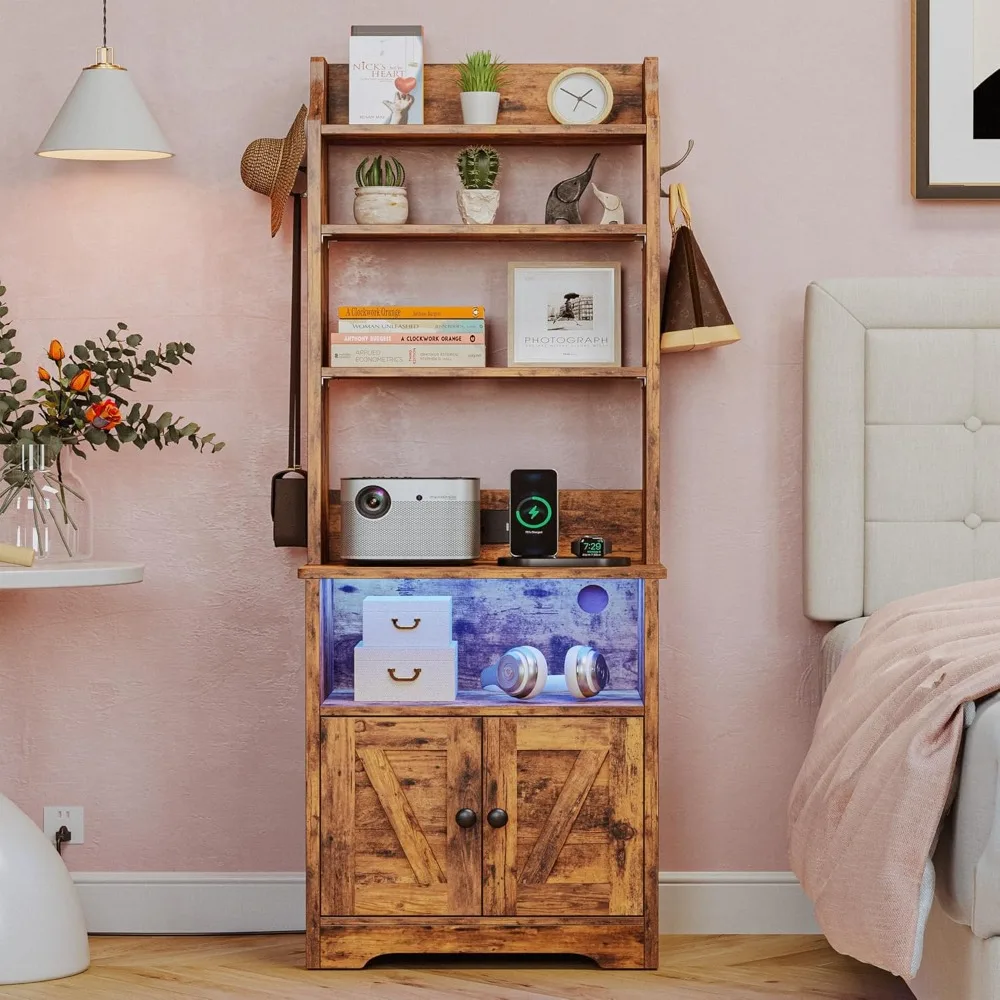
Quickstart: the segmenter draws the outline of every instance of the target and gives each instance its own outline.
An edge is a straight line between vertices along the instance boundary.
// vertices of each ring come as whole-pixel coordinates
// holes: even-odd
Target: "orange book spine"
[[[339,319],[404,319],[408,320],[419,319],[435,320],[444,319],[484,319],[486,314],[485,306],[340,306],[338,312]]]

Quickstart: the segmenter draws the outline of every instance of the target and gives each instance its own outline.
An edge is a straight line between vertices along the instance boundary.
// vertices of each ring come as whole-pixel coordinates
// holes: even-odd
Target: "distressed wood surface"
[[[628,145],[641,144],[645,141],[646,129],[643,123],[588,126],[566,126],[558,124],[531,125],[433,125],[411,126],[334,124],[324,126],[322,133],[327,140],[338,145],[453,145],[462,144],[563,146],[568,145]]]
[[[605,969],[639,969],[644,961],[642,918],[595,918],[583,919],[538,917],[505,919],[401,919],[396,921],[324,918],[322,924],[321,948],[324,968],[359,969],[373,958],[385,954],[488,954],[497,955],[530,954],[572,954],[590,957]]]
[[[653,580],[667,578],[667,569],[660,564],[649,565],[638,563],[625,567],[601,568],[537,568],[502,566],[489,562],[482,561],[467,565],[444,566],[438,565],[355,565],[336,562],[319,565],[306,565],[299,568],[298,575],[301,580],[408,580],[412,579],[445,580],[471,579],[480,580],[610,580],[633,579]]]
[[[609,911],[616,915],[640,915],[644,913],[644,853],[643,724],[641,719],[618,719],[613,722],[609,783],[611,850],[609,859],[614,875],[610,883]]]
[[[518,815],[517,766],[517,720],[506,718],[486,718],[483,724],[483,805],[486,813],[495,808],[502,808],[508,813],[508,824],[500,829],[484,827],[483,856],[483,913],[488,916],[511,916],[517,913],[517,874],[516,870]]]
[[[659,828],[660,814],[659,797],[659,588],[655,581],[643,583],[644,663],[642,692],[645,708],[643,741],[644,751],[643,786],[644,790],[644,860],[646,968],[656,969],[659,958],[659,894],[658,890]],[[668,805],[666,817],[672,816],[672,808]]]
[[[594,698],[582,701],[565,692],[544,694],[528,701],[517,701],[499,691],[473,690],[459,692],[457,701],[413,704],[393,703],[363,703],[355,701],[353,689],[342,689],[331,692],[320,707],[321,715],[330,717],[363,715],[367,718],[381,716],[396,716],[403,712],[411,716],[465,716],[469,717],[492,716],[549,716],[554,714],[564,718],[568,716],[642,716],[645,710],[637,690],[606,691]]]
[[[413,955],[385,961],[359,972],[342,971],[333,977],[305,971],[303,935],[259,935],[212,937],[91,937],[92,963],[90,970],[72,979],[20,986],[0,986],[2,1000],[151,1000],[173,998],[180,1000],[319,1000],[376,996],[380,1000],[412,1000],[417,996],[445,1000],[698,1000],[803,1000],[913,1000],[902,981],[836,954],[821,937],[663,937],[660,971],[619,971],[612,976],[576,958],[506,957],[503,938],[515,945],[520,933],[515,927],[493,923],[489,935],[498,946],[491,957],[456,958]],[[581,925],[588,935],[602,933],[604,922],[571,923],[560,919],[565,944]],[[327,927],[325,935],[336,934],[335,928]]]
[[[306,960],[308,968],[317,968],[320,960],[318,948],[319,920],[322,911],[321,898],[321,874],[324,868],[321,855],[321,811],[320,764],[322,731],[320,713],[320,701],[325,688],[320,591],[321,584],[316,580],[305,584],[305,772],[306,842],[305,847],[306,869],[306,921],[308,929]]]
[[[356,869],[355,854],[355,755],[354,724],[351,719],[342,718],[323,721],[323,781],[327,798],[322,811],[321,838],[321,879],[322,913],[340,915],[354,914],[355,874]]]
[[[600,535],[610,540],[614,548],[613,554],[630,557],[637,563],[642,563],[643,539],[644,494],[639,490],[560,490],[559,495],[559,516],[560,526],[559,555],[571,556],[570,545],[573,539],[586,534]],[[340,492],[336,490],[332,492],[329,510],[328,535],[332,559],[340,558]],[[484,490],[480,494],[481,510],[507,511],[509,507],[509,490]],[[480,562],[494,564],[498,558],[509,554],[509,545],[484,545]],[[619,568],[609,572],[622,577],[629,577],[629,568]],[[585,578],[589,571],[572,569],[567,571]],[[514,574],[525,575],[528,571],[514,567]],[[436,567],[440,569],[460,571],[464,567]],[[435,568],[405,567],[412,572]],[[386,567],[385,570],[397,570],[401,567]],[[601,576],[602,571],[589,570]],[[554,570],[544,572],[559,574]]]
[[[449,911],[454,914],[478,914],[482,912],[483,863],[482,846],[482,762],[483,750],[482,723],[475,719],[456,719],[451,722],[452,734],[447,753],[447,859]],[[471,809],[476,813],[478,821],[472,828],[461,828],[454,818],[461,809]]]
[[[452,243],[488,241],[492,243],[516,241],[565,243],[570,242],[626,242],[641,239],[646,235],[646,227],[638,224],[595,225],[496,224],[483,225],[463,224],[441,224],[363,225],[351,224],[323,226],[322,233],[323,239],[342,242],[364,242],[390,240],[444,240]]]
[[[548,108],[547,96],[550,84],[557,74],[577,64],[511,64],[501,89],[501,100],[498,125],[552,125],[556,123]],[[456,67],[452,64],[424,64],[424,122],[429,125],[455,125],[463,123]],[[615,94],[612,112],[603,124],[642,124],[643,112],[643,64],[588,64],[607,78]],[[348,123],[348,64],[329,64],[327,123],[341,125]],[[419,130],[419,125],[407,126]]]
[[[525,378],[544,379],[640,379],[646,376],[645,368],[637,367],[622,367],[618,368],[598,367],[531,368],[519,367],[441,368],[366,368],[362,367],[346,368],[323,367],[322,372],[323,379],[406,379],[410,378],[425,379],[521,379]]]

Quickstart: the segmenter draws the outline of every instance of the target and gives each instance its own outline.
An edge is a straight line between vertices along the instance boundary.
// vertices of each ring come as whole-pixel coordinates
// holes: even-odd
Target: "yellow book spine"
[[[430,320],[449,319],[484,319],[486,314],[485,306],[340,306],[338,312],[339,319],[403,319],[407,320],[422,319]]]

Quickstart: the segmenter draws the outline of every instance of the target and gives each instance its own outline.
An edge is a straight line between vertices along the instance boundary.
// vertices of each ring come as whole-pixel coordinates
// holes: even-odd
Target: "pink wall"
[[[663,596],[663,870],[785,869],[785,797],[809,738],[817,697],[807,669],[820,632],[800,615],[800,390],[802,297],[809,279],[839,275],[995,272],[1000,230],[991,206],[917,206],[908,195],[908,7],[905,3],[700,0],[682,5],[638,0],[612,8],[587,0],[579,7],[514,0],[484,19],[483,8],[442,0],[326,3],[319,0],[153,0],[111,3],[112,38],[179,153],[173,161],[125,166],[52,163],[31,154],[98,39],[98,0],[0,0],[4,55],[0,63],[0,270],[25,346],[85,338],[121,317],[153,340],[194,340],[198,364],[146,395],[218,431],[230,446],[214,459],[184,451],[98,456],[84,469],[98,504],[99,552],[147,562],[147,581],[140,587],[85,593],[6,594],[0,600],[0,786],[39,820],[44,802],[86,805],[88,844],[70,850],[70,865],[91,870],[294,870],[303,867],[301,586],[293,577],[298,555],[271,549],[265,495],[270,474],[282,466],[289,235],[267,239],[265,203],[239,183],[238,159],[249,138],[282,133],[306,90],[308,56],[346,57],[348,27],[354,21],[425,22],[429,60],[452,61],[472,47],[489,46],[511,61],[637,61],[647,54],[661,57],[664,159],[676,156],[691,136],[699,146],[684,170],[704,247],[746,338],[736,349],[664,360],[664,559],[672,571]],[[633,484],[638,457],[614,450],[623,415],[604,430],[607,461],[578,447],[579,423],[601,434],[591,397],[569,387],[559,401],[554,460],[565,454],[573,483]],[[452,462],[478,475],[484,438],[495,455],[481,473],[494,486],[516,460],[537,460],[527,426],[488,419],[508,395],[476,388],[458,400],[478,433]],[[364,462],[361,404],[378,404],[401,434],[415,434],[423,400],[370,390],[341,422],[336,475]],[[504,211],[529,211],[570,155],[510,168]],[[426,285],[382,251],[352,275],[360,292],[382,285],[381,262],[419,299]],[[493,280],[504,259],[438,252],[437,262],[462,262],[472,288]],[[452,211],[450,188],[431,184],[429,160],[413,183]],[[441,438],[421,438],[426,460],[447,454]]]

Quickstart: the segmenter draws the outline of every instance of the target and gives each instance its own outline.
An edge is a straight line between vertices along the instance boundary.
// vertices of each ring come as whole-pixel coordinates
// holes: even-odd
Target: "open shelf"
[[[569,567],[535,568],[501,566],[494,563],[476,563],[463,565],[379,565],[335,563],[329,564],[301,566],[298,572],[299,579],[307,580],[340,579],[580,579],[588,580],[605,579],[666,579],[667,569],[659,564],[634,564],[622,567]]]
[[[641,367],[617,368],[584,368],[568,367],[534,368],[506,367],[464,368],[374,367],[333,368],[327,367],[322,369],[322,379],[405,378],[431,378],[519,379],[523,378],[574,379],[645,379],[647,370]]]
[[[323,125],[321,134],[330,141],[346,144],[367,144],[375,142],[407,144],[437,144],[480,143],[516,145],[569,145],[623,144],[640,145],[645,141],[647,132],[645,124],[635,124],[615,124],[591,126],[535,125],[401,125]]]
[[[409,239],[471,242],[486,241],[495,242],[516,241],[565,242],[624,242],[642,239],[646,236],[646,225],[579,225],[573,224],[559,225],[513,224],[467,225],[463,224],[429,225],[408,224],[400,225],[370,225],[347,224],[343,225],[325,225],[320,228],[324,239],[340,241],[364,241]]]
[[[521,717],[531,715],[642,716],[644,709],[643,702],[637,690],[605,691],[592,699],[578,699],[564,692],[542,694],[530,700],[513,699],[498,690],[492,691],[482,690],[460,691],[456,702],[410,703],[383,703],[355,702],[352,690],[333,691],[321,706],[321,716],[384,716],[397,717],[401,714],[425,716],[449,716],[507,715]]]

